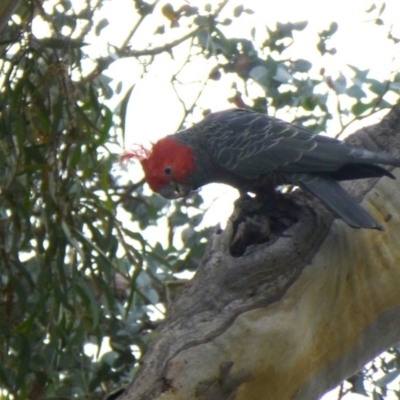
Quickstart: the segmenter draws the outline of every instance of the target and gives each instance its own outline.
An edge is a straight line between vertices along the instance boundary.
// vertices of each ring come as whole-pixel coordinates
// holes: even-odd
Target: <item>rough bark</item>
[[[206,254],[193,279],[182,291],[169,310],[168,318],[158,331],[158,336],[145,356],[140,369],[133,382],[118,399],[123,400],[177,399],[226,400],[294,399],[299,400],[317,399],[324,393],[357,371],[369,360],[400,340],[400,247],[398,243],[400,234],[400,170],[392,170],[397,180],[385,178],[348,182],[345,187],[384,228],[384,232],[373,230],[356,230],[335,219],[314,199],[299,191],[292,194],[275,223],[268,224],[261,209],[244,201],[239,203],[225,231],[216,228]],[[360,130],[348,139],[352,144],[377,151],[384,150],[395,156],[400,155],[400,107],[396,106],[379,124]]]

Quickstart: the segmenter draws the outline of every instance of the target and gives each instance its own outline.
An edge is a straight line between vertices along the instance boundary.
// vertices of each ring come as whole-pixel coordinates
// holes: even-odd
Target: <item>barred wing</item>
[[[217,113],[211,114],[204,120],[203,131],[207,141],[209,151],[219,165],[241,177],[248,179],[254,179],[272,170],[289,173],[322,173],[335,171],[347,163],[355,163],[370,164],[378,162],[388,164],[395,159],[385,156],[378,160],[376,154],[365,150],[352,148],[333,138],[315,134],[305,129],[275,118],[242,109],[233,109]]]

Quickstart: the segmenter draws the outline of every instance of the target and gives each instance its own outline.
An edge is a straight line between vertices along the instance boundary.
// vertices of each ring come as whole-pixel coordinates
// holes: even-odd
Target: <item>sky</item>
[[[338,0],[334,1],[320,0],[245,0],[245,6],[256,13],[244,14],[229,27],[224,27],[224,33],[229,37],[250,37],[250,31],[253,27],[260,31],[279,22],[308,21],[308,26],[304,31],[296,33],[294,45],[291,49],[291,57],[307,59],[314,64],[315,74],[323,66],[331,76],[346,68],[346,64],[355,65],[361,69],[369,69],[371,77],[381,80],[387,79],[391,70],[400,68],[400,48],[386,39],[390,31],[400,38],[400,0],[387,0],[380,27],[372,22],[373,13],[369,15],[364,12],[373,2],[364,0]],[[171,83],[171,76],[178,71],[185,59],[188,45],[184,43],[175,51],[173,59],[168,53],[159,56],[144,79],[140,78],[143,68],[137,60],[131,59],[120,60],[112,65],[107,72],[115,88],[122,80],[123,88],[121,95],[110,101],[110,107],[115,106],[125,91],[135,84],[128,106],[125,129],[125,145],[128,149],[134,143],[147,144],[175,131],[179,125],[183,114],[182,104],[178,99]],[[100,36],[93,36],[87,49],[94,57],[99,53],[107,56],[110,45],[120,46],[137,20],[132,0],[110,0],[97,16],[99,20],[106,17],[110,24],[103,29]],[[236,191],[224,185],[208,185],[201,192],[210,208],[203,221],[204,225],[224,224],[231,213],[233,200],[238,196]],[[154,24],[165,23],[157,10],[139,29],[131,43],[132,49],[141,49],[162,44],[166,41],[182,36],[182,29],[170,29],[163,35],[154,36]],[[208,85],[198,104],[202,107],[217,111],[233,107],[226,99],[229,95],[228,84],[222,80]],[[315,47],[318,32],[327,28],[332,21],[339,23],[339,30],[333,37],[331,44],[337,49],[337,55],[322,59]],[[186,81],[191,82],[180,94],[189,102],[193,93],[199,86],[213,64],[204,60],[187,73]],[[185,3],[202,8],[210,1],[195,0],[189,1],[171,0],[158,2],[159,9],[168,2],[176,8]],[[233,8],[243,2],[230,0],[220,19],[231,16]],[[135,176],[135,182],[143,175],[138,164],[129,165],[128,174]],[[328,128],[331,134],[336,134],[339,128],[334,121]],[[345,396],[344,400],[357,400],[366,397],[350,394]],[[337,399],[337,390],[323,397],[323,400]],[[157,228],[147,231],[148,237],[157,237]],[[201,119],[201,114],[195,112],[192,123]],[[348,130],[353,131],[359,128],[359,124],[353,124]],[[377,10],[384,2],[376,0]],[[367,125],[375,121],[366,120],[361,123]],[[291,116],[279,115],[283,119]],[[389,400],[397,398],[388,396]]]

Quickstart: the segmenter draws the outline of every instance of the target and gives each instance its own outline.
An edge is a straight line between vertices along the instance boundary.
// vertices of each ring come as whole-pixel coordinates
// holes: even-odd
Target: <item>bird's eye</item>
[[[172,171],[172,168],[168,166],[164,168],[164,173],[167,175],[171,175]]]

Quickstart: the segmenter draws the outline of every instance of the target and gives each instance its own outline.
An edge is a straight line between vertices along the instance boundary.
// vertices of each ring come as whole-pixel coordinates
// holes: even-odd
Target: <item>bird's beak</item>
[[[185,197],[191,192],[193,188],[189,185],[180,184],[175,182],[172,182],[167,185],[163,186],[162,188],[158,190],[158,193],[165,198],[170,199],[175,199],[183,197]]]

